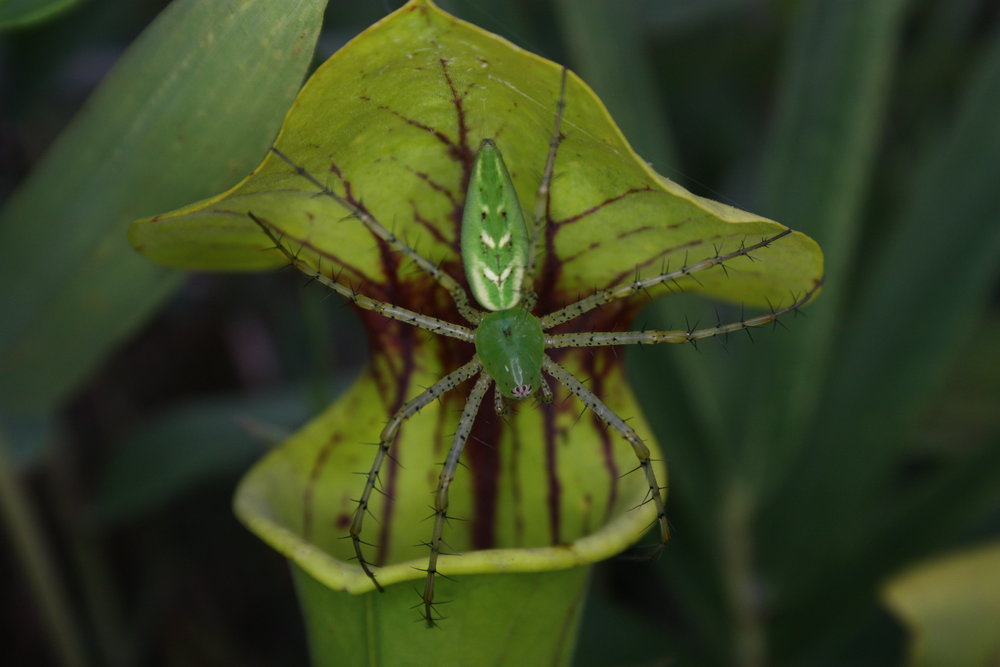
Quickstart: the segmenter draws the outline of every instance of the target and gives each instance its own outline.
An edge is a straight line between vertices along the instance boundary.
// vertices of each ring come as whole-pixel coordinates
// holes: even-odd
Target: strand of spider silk
[[[665,283],[672,282],[699,272],[721,265],[736,258],[745,256],[750,257],[749,253],[764,247],[791,233],[791,229],[786,229],[755,244],[748,246],[742,245],[736,250],[729,253],[719,254],[684,266],[678,269],[595,292],[595,293],[541,318],[541,327],[545,330],[571,320],[583,314],[613,301],[625,298],[643,290]]]
[[[416,264],[449,292],[459,312],[465,320],[475,325],[482,320],[483,313],[471,306],[466,292],[452,276],[419,254],[396,235],[391,232],[367,211],[333,191],[303,167],[299,165],[277,148],[272,146],[271,151],[289,165],[297,174],[310,182],[323,194],[349,211],[351,215],[359,219],[370,231],[396,251],[400,252]]]
[[[474,376],[483,368],[477,356],[471,361],[439,380],[416,397],[408,401],[396,411],[381,431],[377,454],[366,477],[365,487],[357,503],[349,532],[357,560],[364,571],[379,590],[383,590],[363,553],[361,536],[365,516],[369,511],[370,495],[377,485],[381,468],[401,425],[425,406]]]
[[[621,435],[632,447],[638,461],[638,467],[643,471],[648,488],[647,495],[642,504],[652,499],[658,512],[655,521],[659,524],[661,535],[661,543],[665,545],[670,536],[662,490],[657,481],[650,456],[650,451],[632,427],[605,404],[598,396],[588,389],[573,375],[545,354],[542,359],[543,369],[556,380],[564,385],[589,409],[610,427]]]
[[[523,307],[530,312],[534,308],[536,296],[532,290],[537,264],[539,238],[543,231],[549,214],[550,190],[557,150],[562,138],[561,127],[565,106],[565,98],[567,78],[567,69],[563,66],[561,74],[560,89],[553,129],[542,177],[537,191],[528,248],[528,256],[522,280],[522,296],[525,300]]]
[[[652,330],[613,332],[590,332],[550,335],[545,337],[545,349],[556,348],[598,346],[608,346],[634,344],[685,343],[764,325],[775,322],[782,316],[799,308],[809,301],[822,285],[820,280],[811,290],[788,306],[772,310],[768,313],[734,322],[701,329],[689,330]]]
[[[442,537],[449,501],[449,490],[461,455],[470,433],[481,403],[493,380],[488,373],[483,373],[470,393],[463,411],[451,446],[439,477],[439,483],[435,494],[434,515],[435,519],[433,533],[429,543],[430,551],[428,560],[427,575],[423,597],[425,621],[429,627],[434,625],[433,609],[434,587],[438,557],[441,552]]]
[[[377,313],[383,316],[438,334],[455,338],[467,342],[474,342],[474,332],[467,327],[429,316],[398,306],[371,298],[359,293],[354,289],[321,273],[304,262],[298,254],[294,254],[282,243],[282,239],[276,234],[272,224],[251,212],[249,216],[264,232],[274,244],[276,249],[280,250],[292,265],[317,282],[329,288],[357,306]]]

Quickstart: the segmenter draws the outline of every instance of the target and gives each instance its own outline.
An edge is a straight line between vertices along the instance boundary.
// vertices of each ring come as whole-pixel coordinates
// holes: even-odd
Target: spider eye
[[[518,385],[513,388],[511,393],[513,397],[518,398],[523,398],[528,397],[532,393],[532,389],[530,385]]]

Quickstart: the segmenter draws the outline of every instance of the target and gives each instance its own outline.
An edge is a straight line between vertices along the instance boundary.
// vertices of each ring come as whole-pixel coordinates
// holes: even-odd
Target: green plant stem
[[[80,595],[82,612],[88,621],[92,634],[96,659],[100,664],[112,667],[128,664],[128,654],[132,645],[124,629],[126,625],[114,577],[93,518],[93,505],[81,496],[78,475],[78,462],[70,443],[57,437],[46,475],[47,499],[53,509],[58,532],[66,545],[69,566],[73,571]]]
[[[61,665],[72,667],[85,667],[88,663],[82,640],[82,634],[74,616],[71,605],[55,564],[52,553],[39,528],[40,524],[31,501],[25,493],[7,457],[7,444],[5,436],[0,431],[0,511],[30,588],[51,639],[51,643]]]
[[[723,555],[723,576],[733,629],[732,664],[738,667],[763,667],[766,663],[767,646],[765,625],[762,621],[753,561],[752,521],[755,513],[756,503],[745,483],[738,479],[730,485],[726,502],[722,505],[721,528],[721,551]]]

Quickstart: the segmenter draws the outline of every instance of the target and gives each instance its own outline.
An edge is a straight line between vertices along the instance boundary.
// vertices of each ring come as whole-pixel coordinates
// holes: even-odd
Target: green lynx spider
[[[472,305],[466,291],[455,278],[418,253],[368,213],[339,195],[278,149],[271,150],[324,196],[340,204],[394,251],[401,253],[448,291],[468,326],[450,322],[365,296],[349,286],[306,265],[286,246],[272,224],[249,212],[250,216],[291,263],[356,306],[425,330],[476,345],[473,358],[401,406],[382,429],[378,448],[348,529],[358,563],[381,592],[375,567],[364,555],[362,532],[372,492],[377,488],[380,471],[401,425],[425,406],[460,385],[478,376],[462,411],[453,440],[438,479],[423,598],[423,616],[429,626],[439,619],[433,606],[438,557],[444,552],[443,529],[448,516],[449,488],[481,404],[490,387],[495,384],[495,410],[502,415],[509,399],[524,399],[538,392],[546,403],[554,396],[542,373],[565,385],[581,402],[631,445],[648,486],[647,502],[654,501],[662,544],[670,538],[662,490],[655,476],[649,450],[634,430],[581,382],[544,352],[554,348],[688,342],[770,323],[808,301],[812,291],[788,306],[761,315],[704,329],[551,334],[546,331],[604,305],[658,285],[670,283],[725,263],[764,247],[792,232],[788,228],[763,240],[668,271],[601,290],[544,316],[532,315],[537,299],[532,289],[539,259],[535,244],[545,224],[565,104],[567,73],[563,68],[554,126],[531,220],[526,223],[499,149],[491,139],[483,140],[475,157],[464,207],[461,238],[462,260],[472,295],[485,312]]]

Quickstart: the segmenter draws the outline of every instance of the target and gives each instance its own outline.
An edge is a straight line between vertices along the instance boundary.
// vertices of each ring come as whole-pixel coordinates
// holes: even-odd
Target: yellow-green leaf
[[[525,209],[532,212],[551,134],[559,91],[560,67],[437,10],[428,2],[412,2],[369,29],[326,62],[309,81],[289,112],[275,146],[299,165],[357,203],[455,276],[461,276],[458,252],[458,226],[472,159],[482,137],[497,139]],[[538,290],[554,305],[572,300],[578,293],[622,281],[638,271],[648,273],[725,251],[775,234],[783,228],[775,222],[694,195],[655,173],[632,151],[591,89],[570,73],[548,230],[548,249],[556,253]],[[137,249],[160,263],[191,269],[256,270],[285,264],[280,253],[263,251],[273,245],[247,216],[249,211],[269,221],[289,242],[305,245],[304,257],[314,265],[342,270],[344,278],[359,285],[387,285],[400,263],[386,260],[370,234],[337,203],[325,197],[273,153],[244,182],[220,196],[133,225],[130,237]],[[734,260],[734,280],[721,270],[698,276],[701,284],[683,286],[747,304],[779,303],[813,288],[821,276],[821,253],[811,238],[795,233],[754,254],[760,261]]]
[[[883,588],[883,598],[910,630],[910,664],[916,667],[984,666],[995,665],[1000,658],[1000,544],[993,543],[916,566],[892,578]]]

